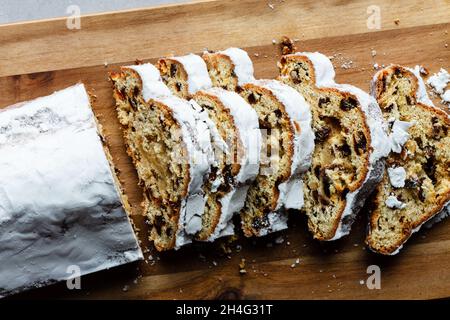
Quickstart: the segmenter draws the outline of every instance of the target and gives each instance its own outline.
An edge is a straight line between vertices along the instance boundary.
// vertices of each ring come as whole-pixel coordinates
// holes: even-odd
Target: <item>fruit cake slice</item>
[[[221,180],[210,180],[218,183],[211,183],[208,193],[207,207],[216,213],[204,215],[202,232],[198,234],[198,239],[211,241],[219,237],[234,234],[234,226],[232,222],[233,215],[242,209],[250,183],[254,180],[259,170],[259,159],[261,135],[259,129],[258,117],[255,111],[243,98],[236,93],[218,88],[198,91],[193,98],[215,123],[220,124],[217,128],[221,136],[227,145],[228,154],[220,154],[215,158],[220,158]],[[212,175],[218,175],[214,171]]]
[[[228,90],[235,91],[238,87],[255,80],[254,75],[254,71],[252,62],[246,51],[239,48],[229,48],[225,50],[216,52],[205,52],[202,57],[206,63],[210,78],[211,78],[213,86],[223,88]]]
[[[168,57],[159,59],[157,66],[160,72],[163,82],[167,85],[174,95],[178,96],[185,99],[190,99],[198,90],[211,88],[212,84],[207,69],[206,64],[200,56],[193,54],[177,57]]]
[[[122,110],[128,110],[124,128],[124,135],[129,154],[133,160],[141,183],[145,190],[144,211],[148,218],[151,226],[151,238],[158,250],[177,249],[190,241],[201,229],[202,216],[205,208],[206,197],[203,190],[204,182],[211,170],[213,155],[211,132],[198,105],[194,101],[189,102],[174,96],[164,96],[166,90],[162,89],[160,97],[147,100],[143,98],[145,87],[151,85],[147,81],[150,77],[142,77],[129,66],[118,73],[112,73],[110,77],[114,85],[114,92],[119,118]]]
[[[283,56],[280,63],[280,80],[298,90],[312,106],[312,124],[315,135],[315,148],[310,169],[306,174],[304,180],[304,196],[305,200],[304,211],[307,215],[309,228],[315,238],[321,240],[335,240],[349,233],[353,220],[367,198],[381,178],[384,170],[384,157],[390,152],[390,146],[379,106],[373,98],[358,88],[348,85],[339,85],[334,82],[334,69],[327,56],[317,53],[297,53]]]
[[[240,93],[244,98],[254,109],[258,115],[259,125],[263,135],[262,142],[260,171],[254,183],[250,186],[244,207],[241,212],[242,225],[245,236],[262,236],[268,233],[281,230],[287,228],[287,218],[286,209],[300,209],[303,203],[301,174],[309,168],[311,160],[311,154],[314,148],[314,137],[311,127],[311,115],[309,106],[298,92],[290,87],[275,80],[257,80],[252,83],[244,84]]]
[[[252,110],[243,99],[234,93],[221,91],[205,91],[211,84],[205,63],[199,56],[191,54],[183,57],[168,58],[160,59],[158,66],[163,74],[162,78],[168,85],[173,94],[189,99],[193,97],[200,105],[206,121],[215,140],[213,144],[214,152],[214,164],[209,177],[206,181],[203,189],[206,195],[206,202],[205,211],[202,217],[202,229],[197,236],[197,240],[207,240],[211,241],[218,237],[234,234],[233,226],[231,219],[235,211],[241,207],[248,187],[240,186],[236,191],[236,185],[243,183],[235,181],[235,177],[240,171],[240,163],[233,163],[233,143],[232,139],[238,136],[233,123],[232,116],[226,105],[230,99],[236,105],[232,108],[240,108],[242,112],[248,109]],[[178,89],[177,85],[171,85],[175,81],[182,84],[185,91]],[[163,73],[167,70],[168,74]]]
[[[370,217],[369,230],[366,242],[373,251],[388,255],[396,254],[408,239],[412,233],[418,231],[423,224],[441,213],[447,213],[449,208],[450,194],[450,121],[448,115],[443,111],[433,106],[427,95],[418,67],[414,70],[395,65],[383,69],[376,73],[373,80],[372,89],[373,96],[377,99],[385,119],[389,124],[392,142],[392,151],[387,160],[387,171],[374,196],[373,210]]]

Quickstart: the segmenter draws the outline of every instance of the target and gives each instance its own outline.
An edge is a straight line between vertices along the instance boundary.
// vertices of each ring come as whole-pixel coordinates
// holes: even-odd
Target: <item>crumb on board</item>
[[[419,71],[421,75],[427,76],[429,73],[428,69],[422,66],[421,65]]]
[[[278,245],[283,243],[284,241],[284,240],[283,236],[280,236],[275,239],[275,244],[279,244]]]
[[[397,25],[401,24],[400,23],[400,19],[399,18],[395,18],[397,19],[394,19],[394,23]]]
[[[247,273],[246,269],[245,268],[246,264],[246,260],[243,258],[242,258],[240,263],[239,264],[239,273],[242,275]]]
[[[293,40],[286,36],[283,36],[281,39],[280,44],[281,54],[283,55],[295,53],[297,50],[297,49]]]

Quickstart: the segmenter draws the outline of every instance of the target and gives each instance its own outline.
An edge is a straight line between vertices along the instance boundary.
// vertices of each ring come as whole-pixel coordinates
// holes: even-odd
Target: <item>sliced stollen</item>
[[[290,87],[275,80],[257,80],[252,83],[243,84],[240,94],[254,109],[258,115],[259,125],[263,135],[262,142],[260,171],[254,183],[250,186],[244,207],[241,211],[241,216],[243,231],[246,236],[261,236],[287,228],[287,214],[286,209],[300,209],[303,205],[302,184],[301,175],[309,168],[311,161],[311,155],[314,148],[314,137],[311,127],[311,114],[309,106],[298,92]]]
[[[194,101],[189,101],[170,95],[170,91],[158,77],[158,71],[149,65],[125,67],[118,73],[112,73],[110,77],[114,85],[114,94],[119,117],[127,113],[124,129],[124,135],[128,151],[136,168],[141,184],[145,190],[144,210],[151,226],[150,238],[158,250],[178,249],[183,245],[191,242],[193,237],[202,229],[202,218],[205,207],[206,198],[203,190],[206,178],[209,176],[213,162],[212,134],[204,113]]]
[[[254,180],[259,170],[259,165],[261,134],[259,128],[258,117],[254,109],[240,96],[236,93],[218,88],[213,88],[199,91],[192,97],[199,105],[201,109],[208,113],[211,120],[218,125],[218,131],[227,145],[228,153],[219,153],[216,158],[220,158],[221,165],[216,168],[221,171],[212,174],[220,179],[213,179],[207,194],[208,198],[207,203],[209,210],[217,212],[204,215],[202,232],[198,233],[198,239],[211,241],[219,237],[234,234],[234,226],[232,222],[233,215],[241,210],[244,204],[249,186]]]
[[[225,50],[216,52],[206,52],[201,56],[206,63],[210,78],[214,87],[220,87],[232,91],[236,91],[241,86],[255,80],[253,64],[246,51],[239,48],[229,48]]]
[[[380,105],[384,118],[389,124],[392,147],[392,151],[387,160],[387,171],[381,183],[376,190],[369,226],[369,231],[366,241],[372,250],[382,254],[391,255],[398,253],[411,234],[419,230],[424,223],[435,217],[438,221],[448,214],[450,197],[450,121],[448,115],[440,109],[435,107],[427,95],[425,86],[419,72],[419,66],[415,70],[396,65],[392,65],[377,72],[373,78],[372,87],[372,93]]]
[[[336,84],[334,80],[335,73],[331,62],[326,56],[316,53],[297,53],[283,56],[280,62],[280,80],[300,92],[311,106],[313,118],[312,124],[315,135],[315,148],[310,169],[306,174],[304,180],[304,196],[305,200],[304,211],[307,215],[309,228],[315,238],[321,240],[336,240],[349,233],[354,218],[383,175],[384,169],[384,159],[390,151],[390,145],[386,132],[386,127],[379,107],[375,99],[356,87]]]
[[[132,261],[141,260],[143,256],[128,217],[132,210],[122,191],[112,163],[112,159],[101,139],[102,132],[92,111],[88,94],[81,83],[45,97],[22,103],[0,110],[0,297],[27,289],[39,287],[70,278],[77,271],[82,275],[111,268]]]
[[[219,237],[234,234],[234,228],[231,220],[235,212],[240,210],[245,199],[248,186],[244,186],[256,175],[252,171],[249,181],[236,181],[240,168],[240,163],[235,163],[234,150],[237,145],[242,149],[242,145],[238,145],[236,138],[238,132],[234,123],[237,118],[233,118],[230,108],[239,108],[243,112],[251,112],[245,120],[250,120],[252,126],[257,128],[257,119],[252,109],[240,96],[233,92],[228,92],[221,90],[208,89],[211,85],[205,62],[198,56],[191,54],[181,57],[163,58],[159,60],[158,66],[162,74],[162,79],[166,82],[172,93],[186,99],[194,98],[200,105],[200,109],[204,115],[214,139],[213,145],[214,159],[209,177],[206,181],[203,189],[206,197],[206,204],[202,219],[202,229],[197,235],[196,239],[211,241]],[[258,166],[242,168],[248,173],[250,169],[258,171]],[[176,81],[186,90],[179,90],[179,85],[173,85]],[[239,111],[233,111],[236,115]]]
[[[159,59],[156,65],[160,72],[163,81],[172,92],[175,95],[185,99],[190,99],[198,90],[207,89],[212,86],[211,80],[208,74],[206,64],[200,56],[193,54],[188,54],[188,55],[177,57],[168,57]]]

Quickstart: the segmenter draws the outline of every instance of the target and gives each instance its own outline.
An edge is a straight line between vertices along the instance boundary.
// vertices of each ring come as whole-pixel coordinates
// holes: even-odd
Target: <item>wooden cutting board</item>
[[[374,1],[278,1],[245,0],[241,1],[200,1],[195,3],[85,16],[81,20],[81,30],[68,30],[65,18],[0,26],[0,107],[45,95],[82,81],[97,98],[93,108],[105,130],[108,143],[120,172],[120,178],[134,208],[133,216],[146,254],[147,261],[83,277],[81,291],[70,291],[62,284],[36,290],[17,296],[31,298],[135,298],[142,299],[225,298],[330,299],[373,298],[377,299],[404,298],[450,298],[450,220],[445,221],[413,236],[403,251],[395,257],[381,257],[369,252],[363,245],[366,226],[366,211],[362,212],[349,237],[332,243],[320,243],[311,239],[301,214],[291,214],[290,230],[260,239],[244,239],[242,235],[234,242],[226,245],[232,251],[225,254],[222,247],[226,241],[210,244],[197,244],[175,252],[157,254],[146,239],[146,226],[140,214],[141,191],[137,185],[137,177],[125,150],[114,108],[108,72],[137,59],[153,62],[159,56],[202,51],[206,48],[216,50],[238,45],[248,51],[254,63],[257,77],[270,78],[277,76],[276,63],[279,57],[279,47],[271,42],[285,35],[297,40],[298,49],[304,51],[320,51],[334,58],[338,82],[353,84],[367,90],[374,71],[373,65],[395,63],[410,66],[421,64],[434,73],[441,67],[450,69],[450,2],[445,0],[427,1],[402,1],[378,0],[374,8]],[[378,265],[381,271],[381,289],[369,290],[365,283],[368,277],[366,270],[369,265]],[[246,259],[246,275],[239,274],[240,259]],[[380,30],[375,28],[378,14],[380,18]]]

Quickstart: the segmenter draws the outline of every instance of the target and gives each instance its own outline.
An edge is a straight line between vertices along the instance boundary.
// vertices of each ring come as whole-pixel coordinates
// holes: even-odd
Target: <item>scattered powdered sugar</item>
[[[435,74],[428,78],[427,83],[436,95],[439,95],[441,99],[441,102],[445,104],[449,104],[450,102],[450,90],[445,90],[447,86],[447,85],[450,81],[450,75],[445,69],[441,68],[439,72]]]
[[[445,69],[441,68],[439,72],[435,74],[428,78],[427,83],[433,90],[436,93],[440,95],[444,94],[444,90],[449,82],[450,82],[450,75]]]
[[[389,136],[391,140],[391,144],[392,151],[396,153],[400,153],[402,149],[402,147],[406,142],[409,138],[409,135],[408,130],[413,124],[414,123],[397,120],[395,120],[392,127],[391,133]]]
[[[442,96],[441,94],[442,102],[443,103],[449,104],[450,102],[450,90],[446,90],[444,94]]]
[[[399,201],[396,197],[391,195],[390,197],[389,195],[385,202],[386,206],[393,209],[402,209],[406,207],[406,206],[403,202]]]

